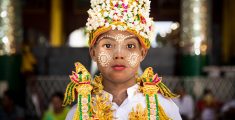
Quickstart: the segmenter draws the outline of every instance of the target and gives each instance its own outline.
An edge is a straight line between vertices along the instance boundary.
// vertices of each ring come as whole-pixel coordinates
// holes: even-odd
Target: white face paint
[[[138,64],[139,60],[139,54],[135,52],[134,53],[130,53],[128,59],[128,61],[131,67],[134,67]]]
[[[98,58],[98,62],[102,65],[100,66],[107,67],[108,66],[112,58],[111,58],[110,54],[109,54],[106,52],[101,52],[100,54],[99,52]]]
[[[104,38],[111,38],[118,42],[118,46],[116,50],[118,50],[118,52],[121,52],[122,44],[123,46],[124,40],[125,40],[131,37],[134,37],[136,35],[130,35],[126,36],[122,34],[118,34],[114,36],[106,35],[102,36],[98,41],[103,39]]]
[[[139,62],[140,56],[141,55],[137,52],[130,52],[126,45],[128,44],[124,41],[131,38],[131,37],[135,37],[135,35],[128,35],[118,34],[116,35],[112,35],[114,36],[109,35],[105,35],[99,38],[97,41],[102,41],[100,40],[106,39],[115,40],[117,42],[116,46],[112,46],[112,44],[110,49],[106,51],[105,47],[99,54],[98,52],[98,61],[101,66],[106,67],[108,66],[117,53],[122,54],[120,55],[127,54],[126,58],[124,57],[128,62],[131,67],[136,67],[140,61]],[[107,43],[110,44],[112,43]]]

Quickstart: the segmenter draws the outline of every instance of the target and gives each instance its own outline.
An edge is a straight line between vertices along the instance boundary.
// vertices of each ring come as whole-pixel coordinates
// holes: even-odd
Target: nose
[[[116,51],[114,54],[114,59],[124,59],[124,53],[121,51],[123,50],[119,51]]]
[[[120,56],[116,56],[115,59],[124,59],[124,57]]]

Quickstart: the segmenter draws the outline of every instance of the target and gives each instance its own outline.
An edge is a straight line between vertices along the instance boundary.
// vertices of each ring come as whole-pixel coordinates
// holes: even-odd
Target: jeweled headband
[[[142,46],[147,49],[150,47],[150,40],[152,39],[153,33],[153,22],[152,18],[149,17],[150,11],[150,0],[91,0],[91,7],[88,11],[89,16],[86,24],[88,33],[89,33],[89,47],[93,46],[98,36],[112,29],[112,30],[116,29],[118,30],[127,31],[137,36],[139,39]]]

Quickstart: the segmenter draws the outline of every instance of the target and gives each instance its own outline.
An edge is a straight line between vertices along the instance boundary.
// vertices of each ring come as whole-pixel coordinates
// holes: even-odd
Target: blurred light
[[[184,43],[185,44],[180,44],[185,51],[186,54],[193,54],[197,55],[206,53],[207,49],[207,46],[202,46],[204,43],[205,45],[209,42],[205,42],[209,39],[208,34],[209,30],[208,25],[208,19],[210,15],[208,15],[208,1],[206,0],[183,0],[182,3],[182,22],[181,20],[182,26],[182,30],[181,39]]]
[[[201,51],[200,50],[202,39],[198,36],[199,37],[195,37],[194,40],[194,51],[196,55],[200,55]]]
[[[168,34],[169,34],[173,31],[170,29],[167,31],[165,32]]]
[[[70,32],[69,39],[69,43],[68,43],[70,47],[88,47],[88,37],[85,33],[85,28],[83,27],[81,28],[80,28],[76,30],[74,30],[71,34]]]
[[[200,30],[200,24],[198,23],[197,22],[194,26],[194,30]]]
[[[202,52],[206,52],[207,48],[207,44],[206,46],[205,44],[201,46],[201,50]]]
[[[162,37],[166,37],[166,33],[165,32],[161,32],[163,33],[160,33],[161,38]]]
[[[8,41],[8,37],[4,36],[6,37],[3,37],[2,41],[4,44],[8,44],[9,40]]]
[[[194,7],[193,10],[194,13],[199,13],[199,8],[198,7]]]
[[[206,44],[202,44],[201,47],[201,54],[206,55],[207,49],[207,45]]]
[[[7,16],[7,10],[6,12],[5,10],[1,12],[1,17],[3,18]]]
[[[171,30],[176,30],[180,26],[178,22],[168,21],[157,21],[159,22],[154,22],[154,36],[151,42],[151,46],[154,48],[156,48],[158,45],[157,40],[158,42],[157,38],[157,35],[160,35],[161,37],[165,37],[173,31]]]
[[[200,49],[196,49],[195,52],[196,55],[200,55]]]
[[[176,30],[179,26],[179,24],[180,23],[176,22],[172,24],[171,23],[171,28],[172,30]]]

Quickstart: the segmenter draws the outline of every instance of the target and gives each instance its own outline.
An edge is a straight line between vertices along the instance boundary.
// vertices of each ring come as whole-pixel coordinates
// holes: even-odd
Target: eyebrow
[[[115,41],[116,39],[110,36],[104,35],[106,36],[102,36],[96,41],[99,41],[105,38],[108,38]]]
[[[105,36],[101,36],[97,41],[100,41],[101,39],[108,38],[112,40],[118,41],[117,40],[116,36],[117,37],[116,35],[115,37],[108,35],[103,35]],[[124,39],[124,40],[132,38],[138,38],[134,35],[127,35],[129,36],[125,36]]]

